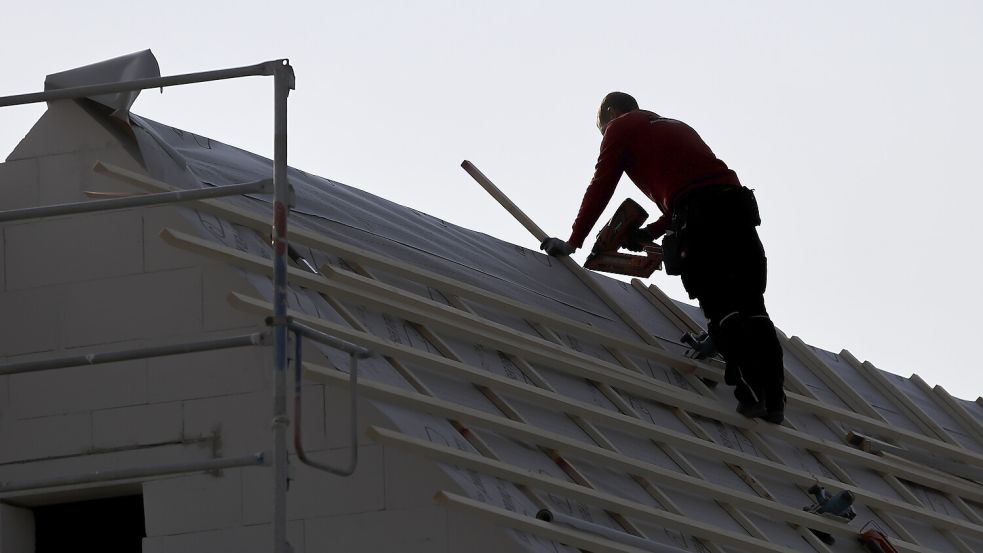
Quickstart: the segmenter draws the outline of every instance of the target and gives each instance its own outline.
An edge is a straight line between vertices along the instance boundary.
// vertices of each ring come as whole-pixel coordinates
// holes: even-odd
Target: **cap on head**
[[[615,91],[608,94],[604,97],[598,110],[597,119],[597,125],[599,130],[603,133],[608,123],[617,116],[626,113],[640,109],[637,102],[630,94]]]

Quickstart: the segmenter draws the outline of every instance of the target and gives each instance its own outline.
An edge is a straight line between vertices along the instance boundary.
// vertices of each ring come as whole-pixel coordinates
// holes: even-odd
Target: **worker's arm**
[[[670,217],[664,214],[659,219],[643,228],[650,234],[650,240],[656,240],[665,234],[670,223]]]
[[[662,236],[666,232],[668,224],[669,218],[664,215],[659,219],[646,227],[642,227],[626,233],[620,246],[631,251],[640,252],[644,250],[645,245],[653,242]]]
[[[586,191],[578,214],[573,225],[571,236],[567,242],[574,248],[582,247],[585,238],[594,226],[603,211],[609,202],[624,171],[627,152],[624,127],[615,120],[608,126],[601,143],[600,151],[593,178]]]

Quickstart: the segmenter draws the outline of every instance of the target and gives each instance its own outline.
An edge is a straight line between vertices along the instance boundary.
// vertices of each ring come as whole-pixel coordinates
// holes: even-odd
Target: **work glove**
[[[540,247],[540,249],[545,251],[548,255],[556,257],[561,256],[568,256],[573,253],[576,249],[564,240],[552,237],[543,241]]]
[[[622,242],[621,246],[630,251],[639,252],[643,251],[643,244],[647,244],[653,241],[653,234],[645,228],[640,228],[627,233]]]

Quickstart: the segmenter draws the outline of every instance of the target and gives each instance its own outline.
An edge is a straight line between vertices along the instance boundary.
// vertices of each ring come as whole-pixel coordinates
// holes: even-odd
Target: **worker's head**
[[[611,121],[619,116],[639,109],[638,103],[631,95],[621,92],[611,92],[604,97],[598,110],[596,122],[598,128],[603,134],[607,126]]]

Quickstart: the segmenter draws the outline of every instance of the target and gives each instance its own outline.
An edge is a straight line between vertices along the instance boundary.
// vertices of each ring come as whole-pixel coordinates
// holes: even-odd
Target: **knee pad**
[[[721,354],[726,362],[724,380],[727,385],[735,386],[742,380],[741,371],[741,365],[745,363],[744,349],[741,344],[743,339],[740,321],[742,318],[739,312],[733,312],[715,321],[711,321],[708,325],[708,331],[717,349]]]
[[[741,315],[735,311],[717,320],[711,320],[708,324],[708,333],[713,340],[718,351],[728,360],[736,354],[740,338],[740,325],[738,321]]]

